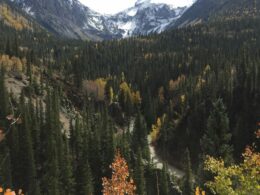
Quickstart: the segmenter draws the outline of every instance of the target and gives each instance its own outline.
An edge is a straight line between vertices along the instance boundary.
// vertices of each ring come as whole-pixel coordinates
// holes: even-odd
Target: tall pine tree
[[[231,140],[231,135],[229,127],[229,119],[226,112],[226,109],[221,99],[219,99],[214,103],[213,104],[213,108],[211,112],[207,121],[207,128],[201,140],[201,146],[203,154],[204,155],[209,155],[215,157],[221,157],[226,161],[224,162],[230,163],[233,161],[233,157],[232,153],[233,151],[233,147],[230,142]]]

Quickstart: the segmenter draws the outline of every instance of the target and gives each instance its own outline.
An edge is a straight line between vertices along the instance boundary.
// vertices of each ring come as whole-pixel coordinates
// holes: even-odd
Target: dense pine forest
[[[259,158],[260,100],[260,17],[250,15],[246,17],[232,18],[218,18],[207,23],[185,28],[172,30],[159,34],[100,42],[69,40],[55,37],[32,23],[28,22],[29,27],[14,28],[0,19],[0,187],[4,188],[21,189],[27,195],[49,194],[54,195],[70,195],[75,194],[86,195],[103,193],[102,178],[111,178],[111,165],[116,156],[121,156],[127,162],[130,176],[135,186],[135,195],[182,195],[200,194],[198,186],[209,194],[258,194],[260,182]],[[151,147],[155,149],[157,155],[163,163],[162,167],[157,166],[151,155]],[[208,185],[222,169],[224,175],[222,179]],[[235,174],[248,176],[246,186]],[[248,166],[240,173],[236,172],[234,165]],[[176,167],[182,174],[174,174],[169,167]],[[232,168],[226,170],[222,162]],[[221,185],[228,184],[228,190]],[[246,175],[248,170],[253,177]]]

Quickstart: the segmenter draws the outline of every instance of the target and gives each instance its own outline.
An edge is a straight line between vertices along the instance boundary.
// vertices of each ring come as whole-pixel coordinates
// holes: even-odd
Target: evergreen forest
[[[95,42],[94,41],[70,40],[57,37],[45,31],[31,21],[28,22],[29,27],[14,28],[0,19],[0,195],[4,189],[22,190],[25,195],[69,195],[114,194],[104,192],[104,178],[111,178],[112,173],[111,166],[116,156],[121,159],[121,164],[127,162],[129,174],[133,181],[128,187],[134,189],[136,195],[200,195],[200,188],[208,194],[235,195],[245,194],[258,195],[260,190],[260,160],[259,149],[260,127],[260,17],[254,16],[236,18],[216,19],[209,22],[184,28],[170,30],[159,34],[132,37],[125,39]],[[245,174],[244,179],[246,183],[241,182],[241,174]],[[240,164],[244,171],[236,169]]]

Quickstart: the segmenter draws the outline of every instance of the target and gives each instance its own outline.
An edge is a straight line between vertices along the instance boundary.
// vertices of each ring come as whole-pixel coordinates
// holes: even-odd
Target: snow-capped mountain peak
[[[135,4],[135,6],[127,9],[107,19],[111,23],[115,24],[121,32],[122,36],[125,37],[136,35],[145,35],[151,33],[159,33],[167,29],[167,27],[180,17],[186,9],[186,7],[178,8],[174,8],[170,5],[159,3],[161,4],[152,3],[152,0],[138,0]]]

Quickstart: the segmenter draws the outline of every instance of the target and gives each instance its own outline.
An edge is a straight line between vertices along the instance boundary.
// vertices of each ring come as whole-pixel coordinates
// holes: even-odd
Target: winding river
[[[156,152],[155,148],[152,144],[150,135],[148,135],[148,140],[150,155],[150,157],[153,163],[157,169],[162,169],[163,167],[164,162]],[[168,163],[167,168],[169,173],[174,176],[178,178],[182,178],[184,176],[184,172],[181,170],[169,164]],[[129,129],[130,133],[132,133],[134,128],[135,120],[135,118],[131,118],[130,122],[129,123]]]

